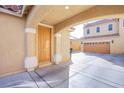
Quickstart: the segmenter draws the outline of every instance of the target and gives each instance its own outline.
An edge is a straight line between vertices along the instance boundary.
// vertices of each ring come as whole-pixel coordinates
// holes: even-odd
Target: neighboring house
[[[124,27],[123,19],[103,19],[105,20],[100,20],[95,22],[89,23],[85,25],[84,26],[84,36],[82,40],[83,44],[83,51],[86,52],[104,53],[123,53],[121,50],[119,51],[120,50],[115,48],[119,45],[118,44],[123,47],[123,43],[121,42],[120,41],[120,37],[121,39],[124,37],[119,34],[123,31]]]
[[[70,42],[70,47],[71,47],[73,51],[81,51],[81,41],[77,39],[71,39]]]
[[[80,39],[73,35],[71,35],[71,32],[75,31],[74,27],[73,30],[70,32],[70,49],[72,49],[72,51],[81,51],[81,40]],[[77,31],[76,33],[78,33]]]

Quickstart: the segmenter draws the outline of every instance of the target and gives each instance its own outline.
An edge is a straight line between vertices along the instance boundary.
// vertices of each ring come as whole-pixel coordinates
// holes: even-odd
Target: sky
[[[71,37],[70,38],[73,39],[75,38],[71,38],[73,37],[78,38],[84,37],[83,36],[83,26],[85,25],[81,24],[73,27],[76,29],[72,32],[70,32],[70,36],[73,36]]]

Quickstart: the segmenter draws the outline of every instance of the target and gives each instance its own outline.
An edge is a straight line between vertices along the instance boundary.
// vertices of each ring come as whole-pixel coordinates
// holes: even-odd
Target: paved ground
[[[34,72],[26,72],[0,78],[0,87],[30,87],[53,88],[103,88],[124,87],[124,55],[109,55],[97,54],[87,53],[83,53],[77,52],[79,53],[73,53],[72,56],[72,62],[67,62],[62,64],[56,65],[54,65],[40,69],[39,69]]]

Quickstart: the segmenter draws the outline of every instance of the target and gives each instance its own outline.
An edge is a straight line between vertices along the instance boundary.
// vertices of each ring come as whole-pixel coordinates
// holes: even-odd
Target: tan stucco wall
[[[40,6],[39,5],[37,5],[33,7],[27,18],[27,20],[26,20],[26,27],[36,28],[38,23],[41,21],[42,18],[40,17],[41,14],[44,13],[45,11],[41,11]],[[41,11],[41,12],[40,11]],[[41,14],[40,14],[41,13]]]
[[[16,17],[15,16],[11,16],[7,14],[0,13],[0,76],[4,74],[5,74],[21,71],[25,70],[24,69],[24,63],[25,47],[25,42],[24,44],[25,38],[24,27],[25,23],[25,19]]]
[[[32,33],[26,33],[26,48],[27,46],[26,51],[26,56],[29,57],[36,56],[36,34]]]
[[[118,33],[119,29],[119,23],[116,19],[116,21],[113,20],[113,21],[108,22],[95,25],[89,27],[85,27],[84,30],[84,37],[89,37],[96,36],[109,35]],[[112,31],[108,31],[108,25],[111,24],[112,24],[113,28],[112,27]],[[100,32],[98,33],[96,32],[96,28],[99,27],[100,27]],[[87,34],[87,29],[91,30],[90,31],[90,34]]]

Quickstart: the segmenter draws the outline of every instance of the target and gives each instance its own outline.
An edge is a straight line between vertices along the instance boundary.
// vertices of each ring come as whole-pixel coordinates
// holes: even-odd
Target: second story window
[[[112,31],[113,30],[113,26],[114,25],[110,24],[108,26],[108,31]]]
[[[90,34],[90,30],[88,28],[87,30],[87,34]]]
[[[100,32],[100,27],[97,27],[96,30],[97,33]]]

